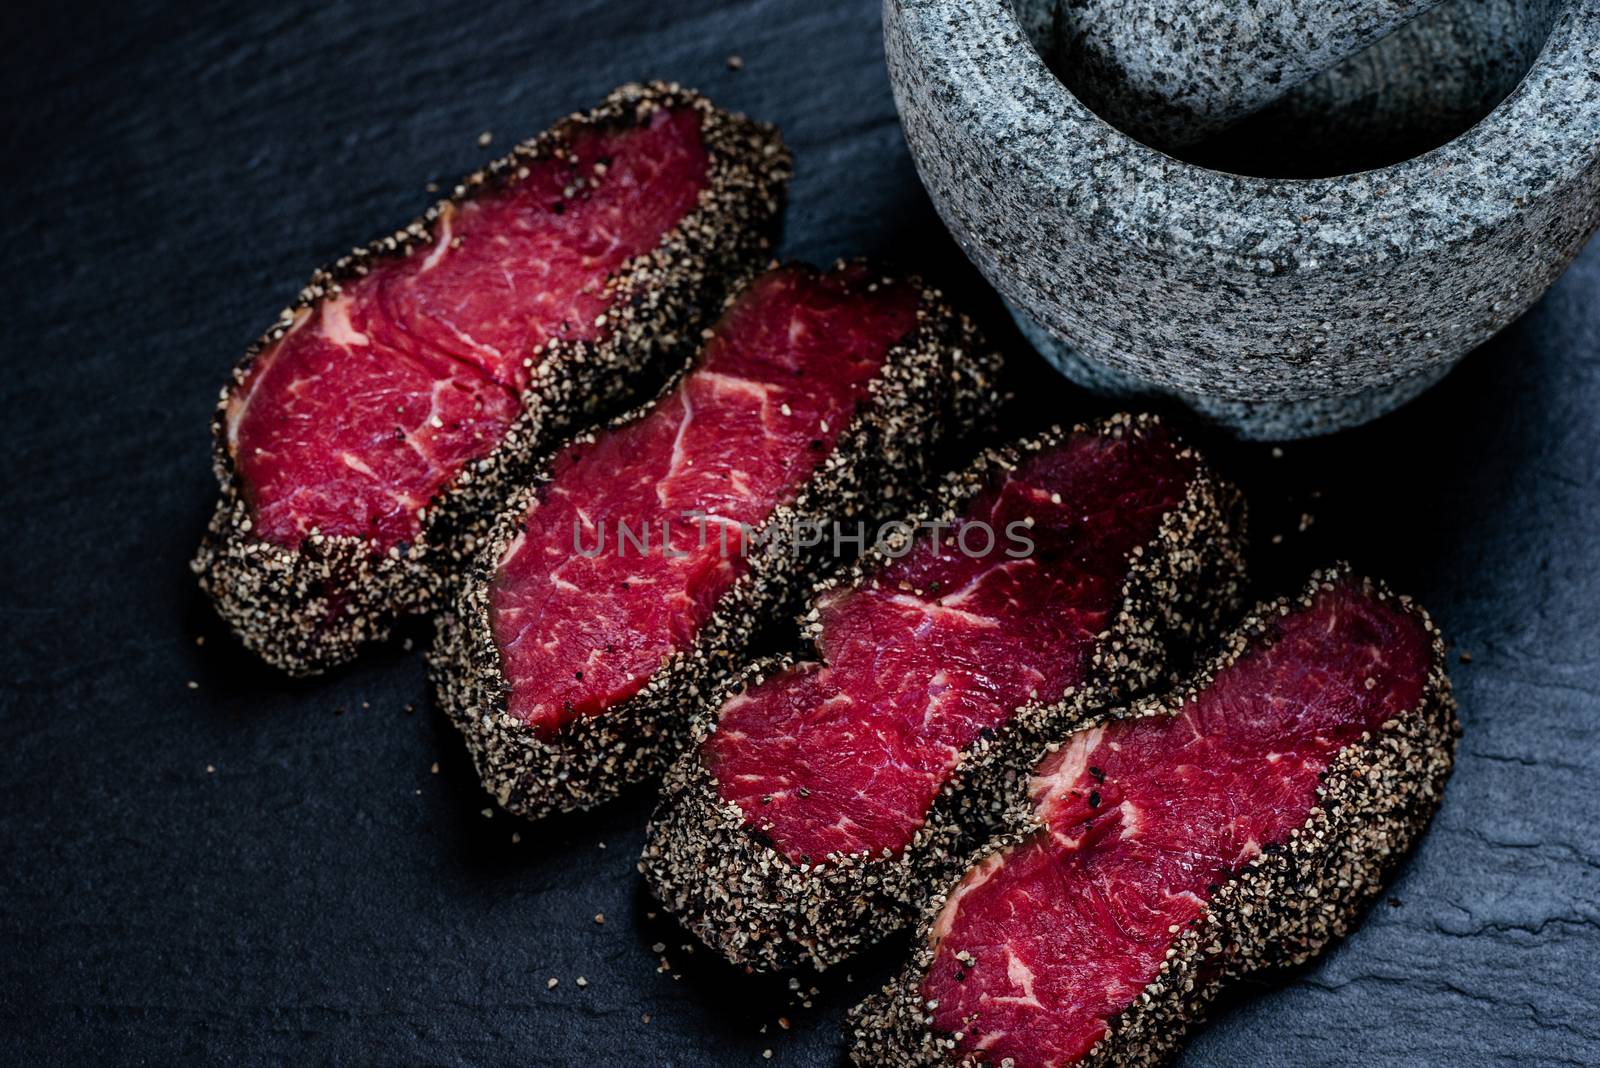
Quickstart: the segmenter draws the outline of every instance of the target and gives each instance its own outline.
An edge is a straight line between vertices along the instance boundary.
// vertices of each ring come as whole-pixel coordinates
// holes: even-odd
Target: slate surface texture
[[[294,685],[251,662],[219,627],[186,568],[214,498],[207,423],[222,376],[317,264],[411,216],[426,203],[425,182],[447,181],[631,77],[676,78],[783,128],[797,158],[783,254],[817,260],[858,252],[888,256],[942,281],[1012,353],[1022,396],[1008,432],[1098,411],[1030,355],[931,212],[905,151],[885,80],[875,3],[728,2],[427,5],[394,0],[382,5],[51,5],[5,15],[0,168],[7,211],[4,483],[0,729],[6,772],[0,825],[0,1062],[19,1064],[352,1063],[575,1065],[841,1064],[841,1011],[890,971],[897,945],[820,978],[755,980],[720,965],[657,917],[634,871],[650,791],[584,817],[524,826],[487,808],[458,739],[429,703],[419,656],[399,640],[324,681]],[[1184,1065],[1600,1063],[1600,247],[1592,246],[1540,304],[1420,401],[1364,430],[1273,451],[1211,441],[1216,459],[1252,491],[1256,570],[1264,593],[1339,555],[1421,597],[1470,661],[1452,665],[1466,727],[1457,770],[1434,828],[1362,929],[1317,965],[1247,990],[1192,1042]]]

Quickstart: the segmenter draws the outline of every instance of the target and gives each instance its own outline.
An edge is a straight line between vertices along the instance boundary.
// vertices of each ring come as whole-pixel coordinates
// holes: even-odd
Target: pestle
[[[1435,0],[1222,0],[1017,0],[1018,16],[1033,37],[1052,41],[1047,58],[1056,74],[1083,102],[1103,118],[1150,146],[1171,151],[1197,142],[1258,111],[1440,3]]]
[[[1560,0],[1447,0],[1376,43],[1290,91],[1260,111],[1182,151],[1183,159],[1229,172],[1270,177],[1316,177],[1354,172],[1405,160],[1439,146],[1486,115],[1513,90],[1534,63],[1560,7]]]

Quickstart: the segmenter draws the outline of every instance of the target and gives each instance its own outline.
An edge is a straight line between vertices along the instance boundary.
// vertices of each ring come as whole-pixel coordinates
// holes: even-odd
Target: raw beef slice
[[[1042,1066],[1156,1063],[1169,1055],[1224,982],[1264,967],[1303,962],[1348,928],[1432,815],[1450,768],[1457,727],[1439,638],[1426,614],[1411,603],[1342,570],[1316,576],[1302,599],[1265,606],[1248,620],[1209,671],[1167,698],[1135,708],[1130,716],[1074,732],[1037,766],[1028,786],[1027,822],[989,848],[950,890],[936,897],[915,958],[899,979],[855,1012],[856,1060],[862,1065],[979,1063]]]
[[[1209,473],[1200,457],[1156,418],[1120,416],[1089,428],[1051,434],[988,457],[950,482],[936,511],[940,535],[916,520],[924,535],[898,558],[880,554],[849,581],[822,589],[808,618],[815,658],[754,664],[717,703],[695,747],[674,770],[647,838],[642,867],[660,899],[696,934],[736,963],[774,969],[805,960],[824,967],[914,917],[934,880],[956,874],[962,856],[994,820],[989,807],[1006,776],[1026,769],[1063,725],[1158,679],[1176,647],[1208,634],[1219,613],[1233,610],[1241,567],[1237,539],[1239,496]]]
[[[713,108],[702,96],[671,86],[624,86],[588,115],[573,116],[466,180],[421,219],[318,272],[299,300],[249,352],[225,388],[215,422],[217,471],[224,493],[194,566],[221,613],[249,647],[283,670],[302,675],[351,658],[362,643],[383,637],[396,616],[435,608],[446,576],[498,504],[562,427],[648,394],[687,351],[697,319],[715,309],[735,281],[758,265],[779,210],[789,160],[774,129]]]
[[[658,769],[684,735],[688,708],[735,662],[758,622],[792,605],[809,583],[817,555],[803,551],[812,524],[874,515],[927,477],[929,454],[944,438],[962,433],[993,399],[988,357],[966,324],[939,305],[937,294],[851,263],[824,274],[803,266],[778,267],[757,278],[732,301],[685,375],[647,407],[564,446],[506,512],[441,629],[433,663],[440,700],[464,732],[486,787],[510,810],[528,816],[591,806]],[[831,553],[831,535],[816,549]]]

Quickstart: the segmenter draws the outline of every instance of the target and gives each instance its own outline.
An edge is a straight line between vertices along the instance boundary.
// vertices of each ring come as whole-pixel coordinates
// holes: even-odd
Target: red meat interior
[[[724,800],[731,801],[793,862],[839,853],[898,851],[911,839],[963,750],[1030,700],[1053,701],[1084,678],[1096,640],[1118,606],[1131,550],[1152,540],[1164,515],[1184,499],[1196,462],[1159,426],[1148,433],[1117,438],[1084,433],[1028,458],[1016,469],[997,478],[969,503],[959,527],[923,539],[862,586],[836,592],[821,600],[820,662],[804,662],[729,700],[702,753]],[[1014,559],[1008,527],[1031,519],[1032,555]],[[996,537],[990,549],[983,523]]]
[[[820,467],[883,367],[890,349],[916,327],[918,295],[907,286],[874,286],[858,268],[824,275],[800,266],[769,271],[750,286],[718,323],[691,372],[643,417],[557,455],[551,480],[501,564],[492,593],[492,627],[511,689],[509,711],[530,725],[548,732],[579,716],[593,716],[638,692],[666,656],[691,644],[719,599],[745,570],[742,530],[758,526]]]
[[[1430,666],[1430,639],[1420,622],[1393,602],[1378,602],[1353,584],[1342,584],[1277,623],[1275,641],[1254,646],[1177,716],[1122,721],[1078,733],[1036,769],[1030,795],[1049,830],[1006,853],[993,855],[967,875],[947,904],[933,929],[936,957],[922,988],[937,1030],[962,1036],[959,1045],[994,1064],[1011,1057],[1017,1067],[1076,1063],[1156,975],[1176,926],[1189,923],[1220,884],[1272,843],[1280,843],[1309,816],[1321,774],[1340,748],[1418,704]]]
[[[451,210],[438,221],[436,242],[403,258],[385,259],[299,320],[287,335],[262,353],[228,403],[227,436],[250,507],[256,536],[292,548],[315,527],[324,534],[370,538],[379,552],[414,539],[422,528],[418,512],[469,462],[490,453],[517,415],[534,351],[553,337],[592,338],[604,333],[605,280],[629,258],[648,251],[692,209],[706,183],[707,163],[697,113],[659,111],[643,126],[579,132],[563,156],[529,164],[527,176]]]

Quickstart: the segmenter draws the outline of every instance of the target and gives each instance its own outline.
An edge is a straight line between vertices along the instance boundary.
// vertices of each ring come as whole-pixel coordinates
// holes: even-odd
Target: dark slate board
[[[199,9],[49,6],[5,19],[4,138],[7,453],[0,608],[7,626],[0,724],[8,771],[0,828],[0,1059],[12,1063],[169,1063],[192,1060],[674,1065],[841,1062],[841,1010],[889,972],[896,946],[829,975],[814,997],[719,966],[651,910],[633,868],[649,791],[589,816],[524,826],[486,809],[461,745],[428,703],[419,657],[396,643],[318,685],[287,684],[238,653],[197,595],[186,565],[213,500],[206,425],[218,386],[235,357],[319,263],[420,209],[426,181],[451,179],[485,158],[476,135],[494,130],[495,152],[631,77],[675,77],[784,128],[798,160],[784,253],[817,260],[858,252],[892,256],[946,283],[1012,351],[1030,404],[1013,429],[1092,408],[1028,356],[931,212],[904,150],[883,72],[875,4],[782,2],[435,5],[393,0],[372,6],[215,4]],[[1284,450],[1217,446],[1254,495],[1258,571],[1266,588],[1341,554],[1421,597],[1473,661],[1454,667],[1466,725],[1460,763],[1433,831],[1363,928],[1319,965],[1256,987],[1196,1038],[1185,1064],[1220,1065],[1587,1063],[1600,1062],[1600,650],[1600,426],[1600,248],[1591,248],[1539,306],[1421,402],[1367,430]]]

